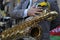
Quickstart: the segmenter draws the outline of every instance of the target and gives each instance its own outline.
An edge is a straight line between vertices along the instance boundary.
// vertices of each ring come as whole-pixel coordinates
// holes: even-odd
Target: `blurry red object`
[[[59,36],[60,36],[60,26],[57,26],[56,28],[50,31],[50,35]]]

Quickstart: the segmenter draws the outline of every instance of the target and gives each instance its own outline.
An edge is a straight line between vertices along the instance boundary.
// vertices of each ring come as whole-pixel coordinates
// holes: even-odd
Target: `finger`
[[[38,9],[42,9],[42,7],[37,7]]]
[[[35,16],[37,14],[33,13],[32,16]]]
[[[43,12],[37,12],[34,14],[39,14]]]
[[[42,9],[37,9],[37,12],[42,12],[44,10]]]
[[[34,14],[39,15],[43,14],[41,13],[43,12],[37,12]]]

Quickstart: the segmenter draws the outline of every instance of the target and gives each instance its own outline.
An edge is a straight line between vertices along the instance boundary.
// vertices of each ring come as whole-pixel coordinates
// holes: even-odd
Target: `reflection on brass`
[[[57,12],[53,11],[52,12],[48,12],[43,15],[37,16],[35,16],[32,20],[26,21],[20,24],[19,24],[12,28],[10,28],[6,30],[1,33],[0,38],[3,40],[14,40],[18,38],[16,37],[23,37],[30,36],[36,39],[36,40],[40,38],[42,34],[41,34],[43,29],[42,29],[40,25],[40,27],[35,25],[37,25],[37,24],[43,20],[47,19],[51,17],[56,17],[58,15]]]
[[[57,19],[55,18],[59,15],[58,14],[56,11],[52,11],[49,13],[53,14],[54,13],[55,14],[56,12],[56,16],[49,15],[51,16],[45,20],[51,21],[55,19]]]

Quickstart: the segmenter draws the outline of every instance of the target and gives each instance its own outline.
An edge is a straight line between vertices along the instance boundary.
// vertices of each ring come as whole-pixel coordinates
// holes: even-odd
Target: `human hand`
[[[28,10],[28,14],[26,15],[31,16],[35,16],[37,12],[38,13],[42,12],[42,9],[38,7],[39,8],[32,7]]]

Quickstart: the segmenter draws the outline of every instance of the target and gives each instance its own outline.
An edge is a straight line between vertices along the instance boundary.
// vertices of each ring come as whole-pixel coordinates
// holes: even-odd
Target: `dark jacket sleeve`
[[[60,14],[58,5],[56,0],[52,0],[52,2],[50,2],[51,6],[51,10],[53,11],[57,11],[58,13],[58,17],[54,20],[51,22],[51,29],[52,29],[58,26],[59,24],[60,26]]]

